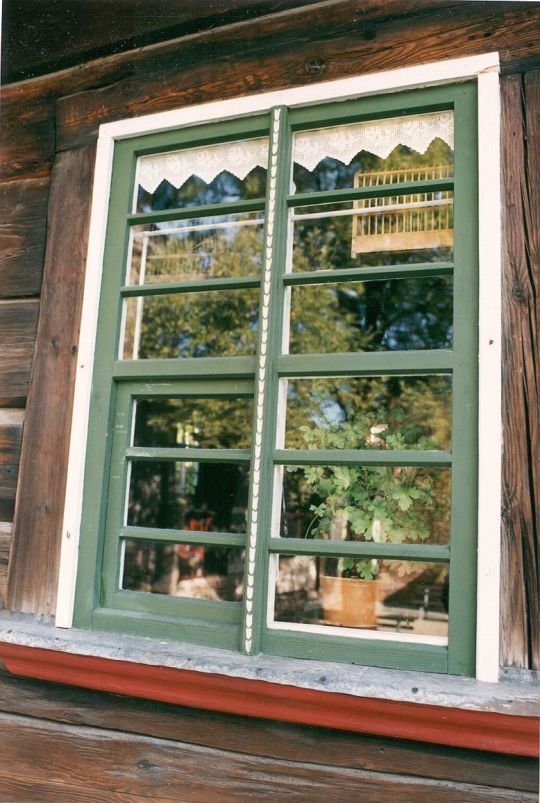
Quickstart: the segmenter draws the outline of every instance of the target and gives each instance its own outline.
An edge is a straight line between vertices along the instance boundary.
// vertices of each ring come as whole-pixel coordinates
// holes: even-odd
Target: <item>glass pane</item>
[[[283,490],[280,521],[280,536],[290,538],[357,541],[373,541],[383,543],[409,543],[448,544],[450,539],[451,470],[446,468],[379,466],[316,466],[288,467],[283,470]],[[377,449],[377,427],[373,427],[373,444]]]
[[[430,448],[449,449],[451,429],[451,399],[452,385],[451,376],[438,376],[407,377],[391,376],[361,378],[349,377],[287,380],[287,399],[285,441],[285,448],[368,448],[374,441],[378,448]]]
[[[137,400],[135,411],[134,446],[160,447],[183,446],[191,448],[219,448],[223,449],[236,448],[249,448],[251,443],[252,417],[252,409],[253,403],[251,398],[230,398],[218,397],[214,398],[187,397],[178,399],[158,398]]]
[[[232,202],[265,196],[268,155],[268,138],[258,138],[185,149],[166,153],[140,157],[137,164],[136,212],[142,212]]]
[[[242,597],[244,558],[244,552],[242,548],[208,545],[173,544],[157,542],[126,540],[125,547],[122,583],[122,589],[193,598],[223,601],[240,601]]]
[[[290,352],[295,354],[337,352],[452,348],[452,277],[435,277],[423,279],[404,279],[317,285],[304,285],[291,288]]]
[[[311,206],[295,209],[293,216],[294,225],[292,268],[294,272],[344,269],[402,264],[450,261],[453,255],[453,200],[451,192],[433,192],[410,195],[402,195],[379,199],[367,199],[345,204]]]
[[[324,191],[364,186],[362,175],[369,175],[369,183],[387,184],[447,177],[453,174],[453,114],[450,110],[428,114],[389,118],[300,132],[294,134],[293,157],[293,180],[296,193]]]
[[[214,291],[206,293],[189,293],[130,298],[126,300],[126,319],[123,352],[123,359],[175,358],[250,355],[255,354],[257,341],[259,289],[233,291]]]
[[[209,532],[245,532],[247,514],[249,467],[242,465],[196,462],[132,461],[131,466],[127,519],[128,526],[154,527]]]
[[[365,560],[354,558],[330,558],[306,556],[279,556],[279,573],[276,584],[275,621],[335,626],[363,629],[421,637],[432,636],[445,638],[448,634],[448,569],[444,564],[405,561]],[[362,579],[358,575],[366,564],[374,578],[369,580]]]
[[[255,276],[259,274],[262,260],[263,221],[259,212],[246,214],[193,219],[133,227],[129,284],[146,284],[191,281],[209,278]]]

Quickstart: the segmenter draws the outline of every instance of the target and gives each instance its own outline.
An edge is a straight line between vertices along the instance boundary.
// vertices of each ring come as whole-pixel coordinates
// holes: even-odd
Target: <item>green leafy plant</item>
[[[328,465],[324,466],[302,466],[301,470],[313,497],[321,500],[309,506],[313,516],[304,536],[332,540],[354,540],[398,543],[424,541],[430,536],[429,520],[433,511],[434,494],[437,472],[428,472],[422,467]],[[342,423],[301,428],[306,447],[313,449],[433,449],[437,447],[435,440],[420,434],[417,425],[408,422],[402,410],[395,410],[387,421],[382,422],[373,415],[358,413]],[[379,572],[379,561],[353,557],[341,558],[342,576],[372,580]]]

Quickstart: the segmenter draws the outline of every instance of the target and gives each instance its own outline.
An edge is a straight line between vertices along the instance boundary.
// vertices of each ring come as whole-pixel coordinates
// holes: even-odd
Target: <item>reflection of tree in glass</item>
[[[293,180],[297,193],[325,191],[352,187],[354,175],[358,170],[365,172],[379,171],[426,166],[433,166],[453,164],[453,152],[443,140],[436,138],[431,143],[426,151],[421,154],[408,147],[400,145],[395,148],[385,160],[366,151],[359,152],[348,165],[344,165],[340,160],[328,157],[320,161],[314,170],[310,172],[300,165],[295,163],[293,167]]]
[[[134,446],[179,446],[208,449],[215,448],[249,448],[251,441],[252,419],[252,400],[248,398],[210,398],[202,396],[192,397],[186,396],[178,399],[158,398],[138,400],[135,424]]]
[[[139,358],[159,358],[225,356],[255,353],[258,327],[258,289],[245,289],[234,291],[217,291],[157,296],[145,299],[139,353]],[[230,248],[214,251],[212,262],[212,272],[214,276],[242,276],[253,272],[253,266],[260,258],[260,237],[258,232],[243,226],[234,233],[235,255],[231,260]],[[154,246],[154,254],[165,256],[173,246],[168,240]]]
[[[288,387],[287,423],[286,447],[291,448],[304,448],[305,442],[299,427],[304,426],[339,427],[361,411],[381,422],[392,420],[399,409],[405,410],[407,423],[416,427],[419,435],[433,438],[441,448],[450,448],[451,406],[451,378],[446,376],[408,377],[393,376],[357,378],[351,377],[304,380],[289,380]]]
[[[231,225],[227,227],[213,228],[213,223],[222,224],[228,222],[224,215],[216,218],[195,219],[188,222],[184,231],[181,226],[173,233],[168,233],[161,223],[150,226],[150,232],[159,232],[148,237],[146,261],[145,283],[168,281],[186,281],[201,278],[216,278],[228,276],[251,276],[260,274],[262,255],[263,224],[243,227],[235,227],[236,217],[229,216]],[[205,229],[193,230],[192,225],[204,225]]]
[[[293,270],[318,270],[365,266],[419,263],[452,259],[452,247],[426,248],[419,250],[364,253],[351,257],[352,227],[352,217],[345,216],[299,221],[295,223],[295,237],[298,243],[293,260]],[[295,184],[298,192],[352,188],[355,172],[367,173],[406,169],[418,167],[453,165],[453,153],[445,142],[436,138],[423,155],[405,147],[398,145],[385,161],[367,152],[360,152],[347,166],[338,160],[329,158],[323,159],[311,173],[299,165],[294,166]],[[311,239],[318,241],[318,251],[312,251],[309,265],[303,265],[301,257],[302,243],[307,243]],[[323,207],[313,207],[306,211],[323,211]]]
[[[345,351],[370,351],[419,349],[452,347],[452,305],[451,280],[445,276],[419,280],[409,279],[304,286],[292,288],[291,319],[291,353],[321,353]]]
[[[264,197],[266,190],[266,170],[258,166],[253,169],[242,181],[225,169],[208,184],[196,175],[191,176],[178,190],[166,180],[162,181],[152,195],[139,186],[137,212],[155,211],[176,208],[224,203],[231,203],[236,201]]]

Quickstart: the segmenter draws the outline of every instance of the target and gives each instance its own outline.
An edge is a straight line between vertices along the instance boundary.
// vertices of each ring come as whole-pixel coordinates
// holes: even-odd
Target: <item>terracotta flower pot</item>
[[[378,595],[378,581],[353,578],[334,577],[321,575],[320,580],[320,587],[324,617],[327,622],[338,625],[356,627],[373,628],[377,627],[376,606]]]

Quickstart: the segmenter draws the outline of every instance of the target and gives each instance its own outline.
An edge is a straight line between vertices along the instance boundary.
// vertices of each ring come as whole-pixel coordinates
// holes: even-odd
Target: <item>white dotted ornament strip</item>
[[[247,573],[246,583],[244,649],[249,653],[251,649],[253,637],[253,605],[255,570],[255,562],[259,505],[264,405],[266,386],[266,370],[272,261],[273,253],[273,236],[276,195],[276,184],[278,157],[278,144],[281,109],[274,109],[273,114],[272,148],[270,158],[265,258],[262,280],[262,301],[260,315],[260,337],[255,416],[255,427],[253,457],[251,507],[248,527],[248,551],[246,563]]]

